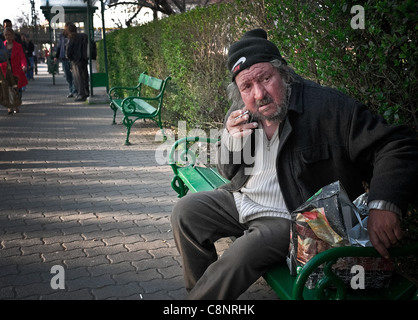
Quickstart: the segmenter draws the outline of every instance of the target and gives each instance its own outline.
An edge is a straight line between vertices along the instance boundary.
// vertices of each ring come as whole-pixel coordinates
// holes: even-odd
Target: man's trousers
[[[75,63],[72,63],[72,66],[73,80],[79,96],[85,97],[89,96],[89,76],[87,68],[87,62],[79,62]]]
[[[171,219],[175,242],[183,260],[183,269],[186,288],[189,292],[188,299],[236,299],[273,265],[284,260],[288,252],[289,246],[290,221],[286,219],[271,217],[258,218],[243,224],[239,222],[239,216],[233,195],[229,191],[219,190],[189,194],[180,200],[174,207]],[[218,258],[214,243],[220,238],[233,236],[238,237],[225,252]]]

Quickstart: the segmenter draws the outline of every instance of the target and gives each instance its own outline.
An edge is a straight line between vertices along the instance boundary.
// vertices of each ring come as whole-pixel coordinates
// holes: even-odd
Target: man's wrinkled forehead
[[[253,65],[247,69],[246,69],[242,71],[236,76],[235,80],[238,86],[243,83],[252,81],[264,76],[273,74],[274,73],[276,69],[268,62],[261,62],[263,63],[258,63]]]

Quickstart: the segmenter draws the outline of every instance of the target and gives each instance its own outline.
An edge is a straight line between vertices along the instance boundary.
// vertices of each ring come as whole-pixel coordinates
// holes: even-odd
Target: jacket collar
[[[281,143],[279,149],[279,154],[284,144],[287,140],[292,131],[292,127],[291,123],[289,119],[289,115],[293,112],[298,114],[302,114],[304,109],[303,100],[303,94],[304,80],[300,76],[296,76],[296,79],[292,82],[291,87],[289,102],[288,109],[288,113],[284,120],[281,123],[279,127],[279,132]]]
[[[288,111],[293,111],[297,113],[302,114],[304,109],[303,100],[303,89],[304,85],[303,80],[301,77],[297,76],[297,78],[292,82],[291,87],[290,98],[289,100]]]

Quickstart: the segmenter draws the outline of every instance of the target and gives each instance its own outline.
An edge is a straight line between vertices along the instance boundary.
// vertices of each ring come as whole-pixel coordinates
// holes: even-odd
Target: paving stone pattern
[[[157,164],[154,151],[162,143],[155,140],[156,124],[140,121],[133,126],[131,137],[132,146],[124,146],[125,129],[122,124],[112,125],[112,112],[107,104],[86,104],[67,98],[67,85],[61,73],[55,76],[55,86],[51,75],[46,73],[46,65],[40,64],[38,73],[25,90],[20,113],[9,117],[5,108],[0,107],[0,283],[0,299],[53,300],[57,299],[86,300],[118,299],[155,300],[177,300],[185,298],[181,261],[174,243],[169,217],[177,197],[170,185],[172,171],[168,165]],[[260,279],[239,299],[277,299],[271,289]],[[58,283],[57,277],[62,273],[51,273],[51,268],[57,265],[63,268],[65,289],[53,289],[50,283]],[[228,245],[228,238],[218,242],[220,255]],[[101,89],[95,88],[96,95]]]

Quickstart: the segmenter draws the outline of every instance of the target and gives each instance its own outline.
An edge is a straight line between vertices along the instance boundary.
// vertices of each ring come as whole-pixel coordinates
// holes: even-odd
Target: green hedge
[[[233,5],[225,4],[195,9],[184,14],[174,15],[156,22],[149,23],[141,26],[118,30],[107,35],[107,45],[110,87],[117,85],[134,85],[140,73],[146,70],[150,75],[160,78],[164,78],[170,75],[172,79],[167,90],[162,117],[166,126],[177,126],[177,121],[186,121],[189,128],[197,126],[212,127],[219,127],[228,108],[228,102],[226,98],[226,89],[229,79],[226,63],[226,53],[230,43],[241,36],[244,22],[250,28],[259,27],[264,8],[260,9],[262,4],[253,4],[247,0]],[[98,63],[100,71],[104,71],[103,52],[103,43],[99,41],[98,50]],[[247,19],[248,15],[242,12],[252,12],[252,22],[248,23]],[[267,25],[260,25],[267,29]]]
[[[266,0],[262,2],[238,0],[234,3],[217,5],[197,9],[141,26],[118,30],[107,35],[107,43],[110,86],[135,84],[140,72],[145,71],[156,77],[163,78],[170,75],[172,80],[168,89],[163,114],[165,125],[176,126],[178,120],[186,121],[189,126],[219,127],[229,105],[225,89],[230,79],[226,66],[227,47],[247,30],[257,27],[264,27],[289,63],[299,74],[328,86],[336,87],[369,105],[371,109],[382,114],[391,122],[405,123],[415,130],[418,130],[417,111],[417,81],[416,77],[417,51],[417,3],[413,0],[366,1],[363,5],[365,14],[365,29],[352,29],[350,23],[353,16],[350,11],[357,1],[327,0],[318,1]],[[103,66],[102,43],[99,43],[98,66]]]
[[[417,73],[418,53],[417,49],[418,3],[414,0],[363,1],[365,29],[353,29],[350,23],[355,14],[349,11],[358,1],[333,0],[313,1],[297,1],[285,0],[279,1],[267,0],[271,17],[279,22],[270,34],[298,72],[325,85],[335,87],[355,97],[366,104],[373,110],[385,116],[390,123],[406,123],[417,132],[418,127],[417,112],[418,99],[417,90]]]

